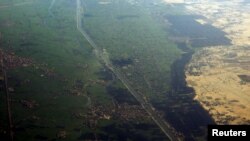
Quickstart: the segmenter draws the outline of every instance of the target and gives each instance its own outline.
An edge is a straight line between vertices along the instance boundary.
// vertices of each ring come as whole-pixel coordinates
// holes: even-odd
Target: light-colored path
[[[131,85],[129,81],[119,70],[114,67],[113,66],[109,58],[109,56],[107,52],[105,52],[101,51],[95,43],[90,37],[84,30],[82,27],[82,16],[84,12],[84,10],[81,3],[81,0],[77,0],[76,14],[77,28],[79,31],[88,42],[93,47],[95,54],[100,61],[104,63],[104,65],[112,71],[116,76],[124,85],[129,91],[137,100],[145,110],[151,117],[153,120],[159,127],[163,132],[171,141],[180,140],[182,140],[174,133],[176,133],[174,129],[162,118],[158,116],[158,115],[151,104],[143,98],[143,95],[138,93],[134,89]]]
[[[54,17],[54,15],[51,10],[52,10],[53,7],[56,1],[57,0],[52,0],[50,5],[48,9],[49,15],[52,15],[50,16]]]

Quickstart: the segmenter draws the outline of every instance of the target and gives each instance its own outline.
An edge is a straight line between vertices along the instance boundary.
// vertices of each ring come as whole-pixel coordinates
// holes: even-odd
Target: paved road
[[[109,58],[109,56],[107,52],[101,50],[84,30],[82,27],[82,18],[81,18],[84,12],[83,6],[82,8],[81,6],[81,0],[77,0],[76,15],[77,24],[77,28],[79,31],[94,49],[95,54],[100,61],[104,63],[105,66],[111,70],[124,85],[129,91],[137,100],[145,110],[151,117],[153,120],[159,127],[164,133],[171,141],[175,141],[182,140],[176,134],[175,130],[162,118],[158,116],[157,112],[156,112],[151,104],[143,98],[143,95],[142,95],[135,91],[135,90],[131,85],[129,81],[124,74],[114,67]]]

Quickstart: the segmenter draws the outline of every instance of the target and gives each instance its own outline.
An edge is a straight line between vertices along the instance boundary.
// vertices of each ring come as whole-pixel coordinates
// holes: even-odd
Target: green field
[[[137,4],[132,4],[126,1],[119,0],[109,4],[98,4],[98,1],[92,0],[94,1],[86,1],[84,4],[86,8],[85,12],[85,16],[83,19],[83,26],[92,38],[100,48],[105,48],[110,56],[111,60],[119,60],[121,61],[129,59],[133,61],[129,64],[126,64],[118,66],[121,71],[125,74],[127,74],[128,79],[139,89],[144,93],[149,96],[153,94],[153,98],[157,94],[162,94],[167,92],[169,89],[170,64],[180,55],[180,52],[172,42],[168,40],[168,34],[165,29],[164,25],[152,18],[152,13],[149,9],[144,7],[144,5],[149,5],[147,1],[141,2]],[[153,90],[153,92],[149,91]]]
[[[167,140],[164,135],[130,94],[119,80],[109,72],[100,60],[96,57],[92,47],[76,28],[76,0],[55,0],[53,5],[53,0],[0,0],[0,47],[5,53],[32,60],[32,65],[25,65],[7,69],[8,87],[14,89],[10,94],[14,136],[14,141],[31,140],[79,140],[90,139],[113,140]],[[158,13],[153,13],[147,6],[154,8],[160,13],[163,7],[154,6],[148,1],[138,1],[137,5],[134,1],[112,0],[106,5],[97,0],[82,0],[84,13],[82,19],[82,26],[101,50],[105,49],[109,55],[115,67],[126,76],[130,83],[137,91],[150,100],[155,99],[160,101],[162,96],[170,90],[170,66],[181,54],[174,43],[168,40],[168,34],[162,22],[151,16]],[[126,101],[131,109],[135,106],[141,114],[141,119],[128,118],[128,120],[124,120],[122,114],[111,111],[122,105],[107,89],[111,87],[111,91],[117,94],[121,93],[128,97]],[[0,97],[0,138],[8,139],[8,123],[6,107],[6,98],[3,88],[1,88]],[[103,113],[96,113],[99,118],[90,113],[103,106]],[[92,116],[96,118],[93,126],[89,123]],[[100,118],[104,113],[111,116],[111,118]],[[112,78],[106,78],[109,74]],[[28,107],[31,102],[32,108]]]

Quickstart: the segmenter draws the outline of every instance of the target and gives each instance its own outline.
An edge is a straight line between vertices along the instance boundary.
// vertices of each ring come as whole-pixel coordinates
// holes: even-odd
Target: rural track
[[[143,99],[143,95],[142,95],[135,91],[135,90],[131,85],[129,82],[129,80],[118,70],[113,67],[113,65],[110,60],[109,57],[108,53],[106,53],[100,50],[97,45],[86,32],[82,27],[82,19],[81,17],[84,12],[83,6],[82,8],[81,5],[81,0],[76,0],[77,4],[76,5],[76,25],[77,29],[82,35],[89,43],[93,48],[96,56],[99,60],[99,61],[104,63],[104,64],[109,70],[113,72],[113,73],[124,85],[129,91],[136,99],[141,105],[144,109],[163,132],[171,141],[178,141],[183,139],[176,135],[176,131],[170,126],[170,124],[165,121],[162,117],[158,116],[157,112],[155,111],[153,106],[150,103]]]
[[[10,94],[8,88],[9,88],[8,85],[8,80],[7,73],[6,69],[5,62],[7,62],[7,60],[3,59],[1,61],[1,67],[4,77],[4,88],[6,96],[6,103],[7,109],[8,123],[9,140],[12,141],[14,140],[13,123],[12,118],[11,103],[11,99]],[[4,56],[2,52],[1,51],[0,49],[0,54],[1,52],[0,56]]]
[[[52,10],[53,7],[56,1],[57,0],[52,0],[48,9],[49,16],[50,14],[53,18],[54,16],[54,15],[51,10]]]

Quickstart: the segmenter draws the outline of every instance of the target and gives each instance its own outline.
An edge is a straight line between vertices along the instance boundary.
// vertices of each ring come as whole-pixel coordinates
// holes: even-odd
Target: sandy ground
[[[240,79],[239,75],[246,75],[250,76],[250,60],[249,56],[250,52],[250,47],[231,47],[227,48],[223,47],[210,47],[195,53],[190,64],[187,67],[186,75],[187,77],[186,79],[189,85],[195,89],[196,95],[195,99],[199,101],[204,107],[213,117],[218,124],[241,124],[250,123],[250,83],[244,81]]]
[[[196,52],[188,65],[186,69],[186,79],[189,86],[193,87],[196,93],[195,99],[199,101],[203,107],[207,110],[218,124],[250,124],[250,82],[243,81],[239,76],[242,75],[246,75],[250,77],[250,5],[240,3],[242,0],[234,0],[230,1],[221,2],[215,1],[193,1],[191,4],[186,2],[186,7],[188,10],[189,14],[195,14],[205,16],[206,21],[198,19],[197,22],[204,24],[210,24],[222,30],[226,33],[228,38],[232,40],[232,46],[222,47],[209,47]]]

